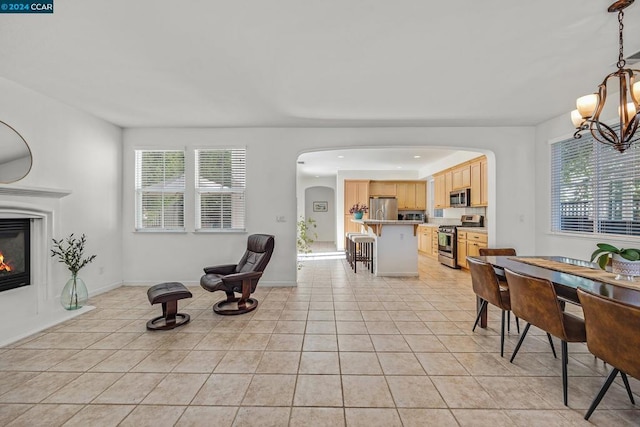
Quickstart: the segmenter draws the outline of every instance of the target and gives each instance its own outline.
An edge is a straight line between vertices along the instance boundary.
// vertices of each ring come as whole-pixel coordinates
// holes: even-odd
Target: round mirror
[[[13,128],[0,120],[0,183],[11,183],[19,180],[23,178],[29,173],[32,163],[32,158],[30,148],[22,136]]]

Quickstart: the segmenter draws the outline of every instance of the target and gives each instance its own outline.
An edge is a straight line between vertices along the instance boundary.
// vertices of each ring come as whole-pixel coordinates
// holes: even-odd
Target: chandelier
[[[623,10],[632,4],[635,0],[619,0],[608,7],[608,12],[618,12],[619,32],[619,54],[616,71],[608,75],[598,87],[598,92],[577,98],[576,104],[577,109],[571,112],[571,119],[577,130],[573,138],[580,138],[583,131],[589,131],[595,140],[613,147],[621,153],[630,147],[632,143],[640,139],[640,135],[636,136],[640,118],[637,113],[640,109],[640,82],[636,82],[636,73],[640,73],[640,70],[625,68],[626,62],[623,55]],[[619,102],[618,106],[619,126],[617,130],[601,121],[601,114],[604,108],[607,94],[607,85],[610,81],[615,83],[619,90]]]

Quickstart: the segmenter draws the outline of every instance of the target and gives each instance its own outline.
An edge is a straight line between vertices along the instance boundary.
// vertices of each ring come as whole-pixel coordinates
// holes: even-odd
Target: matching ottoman
[[[155,285],[148,289],[147,294],[150,302],[153,305],[161,302],[163,314],[148,321],[146,325],[147,329],[152,330],[165,330],[172,329],[178,326],[184,325],[190,321],[190,315],[177,312],[177,304],[178,300],[192,297],[192,293],[181,283],[175,282],[168,282]],[[176,317],[180,318],[177,321]]]

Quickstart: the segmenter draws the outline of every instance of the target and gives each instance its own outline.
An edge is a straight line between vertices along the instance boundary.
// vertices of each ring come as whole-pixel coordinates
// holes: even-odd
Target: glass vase
[[[72,277],[68,280],[63,289],[60,299],[62,306],[67,310],[75,310],[83,307],[88,302],[88,292],[84,281],[75,274],[72,274]]]

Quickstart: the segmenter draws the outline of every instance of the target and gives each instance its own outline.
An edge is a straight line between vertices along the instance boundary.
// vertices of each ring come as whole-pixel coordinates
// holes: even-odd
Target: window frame
[[[640,146],[636,142],[624,153],[619,153],[612,147],[595,140],[590,134],[586,133],[579,140],[570,136],[549,141],[550,213],[550,233],[555,234],[596,239],[623,240],[640,240],[640,168],[633,165],[640,165]],[[570,161],[580,162],[584,163],[584,169],[567,167]],[[569,159],[563,157],[559,151],[564,149]],[[580,160],[584,153],[589,154]],[[619,191],[612,191],[615,186]]]
[[[135,196],[134,219],[134,228],[136,232],[182,233],[186,232],[186,209],[187,187],[186,183],[187,155],[187,151],[183,148],[148,148],[134,148],[134,192]],[[183,184],[181,188],[179,186],[162,188],[155,192],[161,194],[162,198],[166,194],[182,194],[182,210],[181,214],[182,222],[181,226],[173,227],[167,227],[165,221],[166,215],[164,206],[161,211],[161,227],[145,227],[142,222],[142,211],[144,189],[142,187],[142,172],[139,168],[139,163],[143,160],[138,158],[143,152],[162,153],[182,153],[183,161],[182,175],[183,179]],[[167,165],[163,163],[165,169]]]
[[[197,233],[246,233],[247,215],[246,199],[247,181],[247,148],[244,146],[219,146],[217,147],[197,147],[193,149],[194,205],[195,209],[194,214],[195,219],[194,230]],[[199,176],[202,166],[200,162],[200,154],[206,152],[223,152],[225,151],[238,152],[235,154],[241,154],[242,159],[241,164],[242,168],[239,186],[224,187],[220,189],[206,186],[201,186],[201,181]],[[231,197],[230,206],[231,213],[229,215],[231,223],[230,227],[203,227],[202,202],[202,195],[213,194],[227,195]],[[240,221],[240,226],[233,226],[234,219]],[[234,177],[229,177],[225,175],[223,179],[231,179]],[[233,200],[234,195],[241,200]],[[224,217],[224,209],[220,215]],[[239,213],[241,217],[236,217]],[[223,218],[220,222],[225,222]]]

